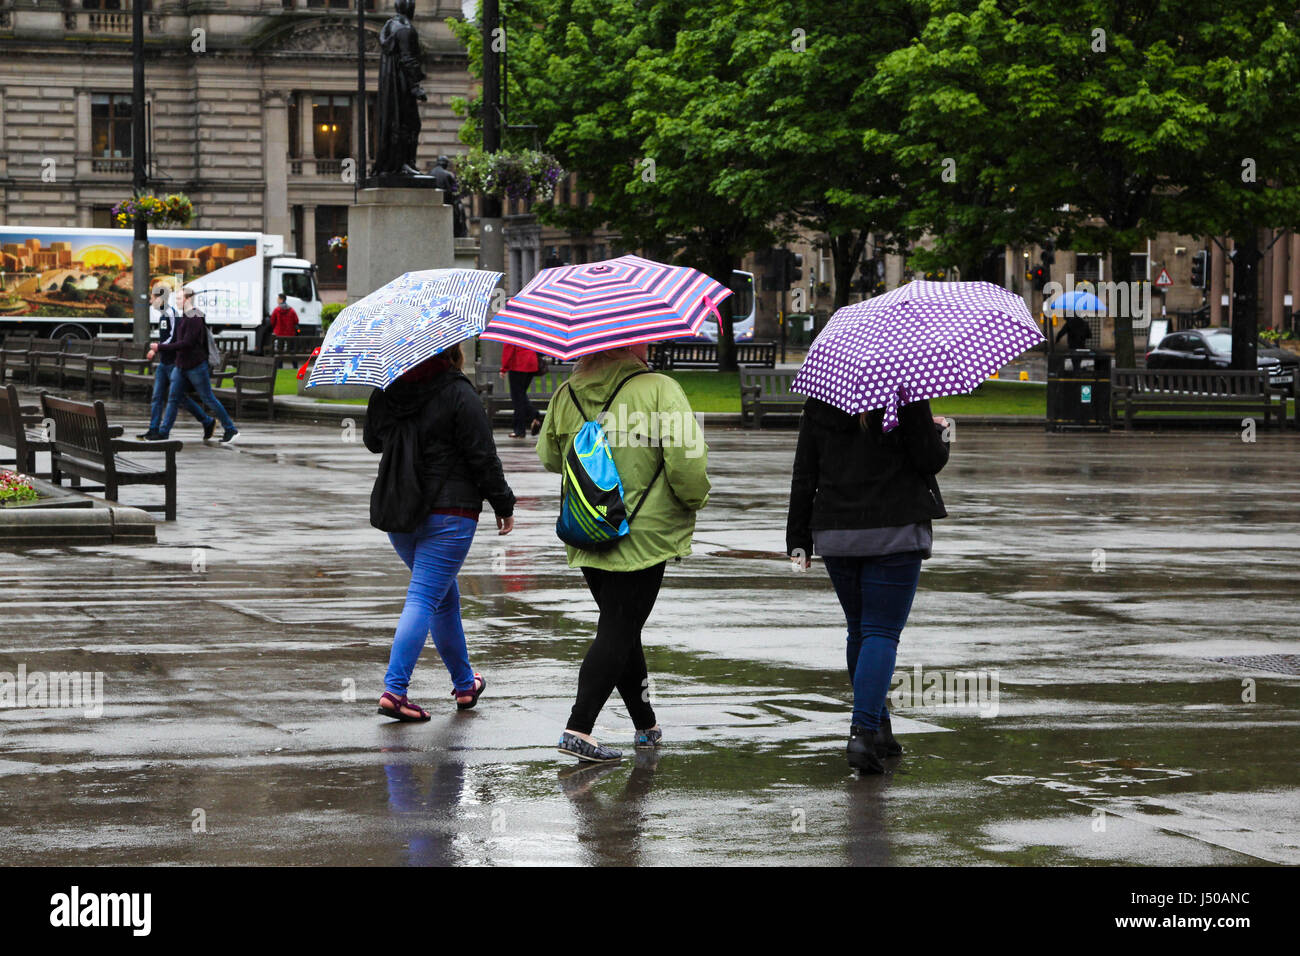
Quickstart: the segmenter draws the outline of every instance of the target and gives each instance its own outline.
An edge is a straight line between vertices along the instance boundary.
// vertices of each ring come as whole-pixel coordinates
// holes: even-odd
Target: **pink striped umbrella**
[[[490,320],[481,338],[506,342],[538,351],[564,361],[594,352],[636,344],[696,335],[709,313],[718,316],[718,304],[733,292],[702,273],[692,268],[666,265],[632,255],[625,255],[614,259],[542,270]]]

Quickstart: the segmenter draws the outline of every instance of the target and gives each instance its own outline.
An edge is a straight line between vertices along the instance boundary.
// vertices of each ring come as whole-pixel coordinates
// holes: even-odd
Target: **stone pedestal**
[[[357,203],[349,208],[348,240],[347,299],[351,304],[405,272],[451,267],[455,265],[452,208],[444,204],[442,190],[426,188],[366,188],[358,191]]]

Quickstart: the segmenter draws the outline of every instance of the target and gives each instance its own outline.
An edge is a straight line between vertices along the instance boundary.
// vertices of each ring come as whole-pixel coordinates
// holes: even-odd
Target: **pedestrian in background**
[[[503,347],[500,377],[508,377],[513,413],[512,438],[523,439],[528,431],[537,436],[541,427],[541,416],[532,404],[528,396],[528,388],[533,378],[541,369],[539,355],[533,350],[507,343]]]
[[[487,415],[475,389],[462,372],[463,354],[458,344],[404,372],[388,388],[372,392],[362,439],[369,451],[383,454],[371,499],[371,523],[389,534],[390,542],[411,573],[405,604],[397,625],[378,713],[402,721],[429,721],[429,712],[408,698],[409,681],[429,633],[451,677],[457,709],[472,709],[487,686],[484,678],[471,667],[463,626],[456,578],[471,546],[484,498],[493,506],[499,535],[512,531],[515,497],[505,479]]]
[[[174,352],[168,351],[157,353],[158,361],[155,367],[155,380],[151,398],[149,427],[146,433],[136,436],[142,440],[165,440],[159,431],[169,395],[171,378],[174,370]],[[151,307],[157,311],[158,341],[164,343],[172,341],[179,318],[175,310],[167,301],[170,291],[166,286],[160,285],[153,289]],[[207,414],[188,394],[189,389],[186,384],[179,403],[203,425],[203,441],[209,441],[215,428],[215,419]]]
[[[647,667],[640,635],[660,591],[666,564],[689,554],[696,514],[706,503],[710,486],[707,474],[707,450],[688,401],[675,379],[647,371],[644,345],[602,351],[581,357],[573,374],[552,398],[536,450],[546,469],[560,473],[575,436],[588,420],[594,420],[612,397],[621,407],[610,409],[606,421],[676,421],[682,424],[675,436],[610,436],[611,453],[621,480],[629,519],[630,533],[608,550],[592,551],[566,544],[569,567],[580,568],[599,611],[596,635],[579,670],[576,700],[558,746],[560,752],[591,763],[621,760],[622,752],[600,744],[592,735],[596,720],[611,693],[617,689],[634,723],[636,748],[655,748],[663,738],[651,702]]]
[[[158,433],[160,439],[167,439],[174,424],[187,382],[203,403],[214,411],[224,430],[220,442],[229,444],[240,432],[212,390],[207,327],[204,313],[194,308],[194,290],[187,286],[182,291],[182,312],[170,341],[151,344],[146,358],[152,359],[156,355],[174,355],[174,364],[171,371],[166,408]]]
[[[292,337],[298,335],[299,318],[295,310],[287,304],[286,294],[280,293],[277,298],[277,306],[272,312],[270,318],[272,335],[280,337]]]
[[[948,461],[949,448],[943,437],[946,420],[932,416],[927,400],[902,405],[897,428],[882,434],[882,409],[853,416],[817,399],[809,397],[802,413],[791,485],[786,537],[787,551],[800,569],[809,567],[812,552],[821,555],[845,615],[847,627],[847,667],[855,696],[847,751],[849,766],[866,773],[883,773],[882,757],[901,755],[885,703],[894,670],[898,643],[917,589],[922,560],[931,557],[933,519],[947,516],[935,477]]]

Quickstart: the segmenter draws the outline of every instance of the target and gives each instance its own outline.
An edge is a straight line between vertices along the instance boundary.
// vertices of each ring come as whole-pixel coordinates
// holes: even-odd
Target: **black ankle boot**
[[[873,732],[857,724],[853,724],[847,747],[847,756],[850,766],[866,774],[880,774],[884,772],[884,767],[877,755]]]
[[[903,753],[903,749],[892,733],[892,727],[890,719],[886,717],[882,719],[879,728],[875,733],[874,740],[877,756],[882,757],[892,757],[899,756]]]

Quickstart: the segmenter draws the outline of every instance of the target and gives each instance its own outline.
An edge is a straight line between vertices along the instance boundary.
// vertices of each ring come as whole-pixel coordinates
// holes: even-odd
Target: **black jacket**
[[[425,492],[433,497],[428,501],[428,509],[452,507],[479,510],[485,497],[498,517],[512,516],[515,497],[505,479],[487,415],[472,383],[460,372],[451,368],[423,384],[396,383],[384,391],[376,390],[370,398],[363,437],[366,448],[375,453],[383,452],[385,440],[400,421],[418,415],[421,470]]]
[[[812,397],[806,401],[801,419],[791,486],[787,528],[787,553],[812,554],[813,530],[891,527],[947,516],[934,475],[948,462],[949,448],[926,400],[900,407],[900,425],[886,435],[879,432],[880,411],[870,414],[871,427],[863,429],[858,418]]]

